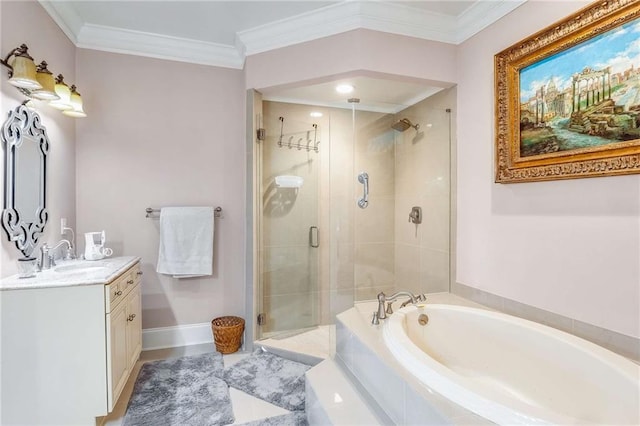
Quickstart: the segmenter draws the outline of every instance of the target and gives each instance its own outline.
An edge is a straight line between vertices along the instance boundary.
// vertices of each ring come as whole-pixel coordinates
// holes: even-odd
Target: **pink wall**
[[[406,80],[416,79],[433,81],[434,85],[445,87],[451,86],[456,70],[455,46],[448,44],[362,29],[360,29],[246,57],[245,67],[246,75],[246,87],[258,89],[275,86],[326,79],[330,76],[346,73],[354,73],[358,75],[382,73],[400,76]]]
[[[79,232],[106,230],[108,245],[114,249],[114,255],[137,255],[143,257],[143,328],[149,328],[207,322],[218,315],[244,315],[245,133],[245,100],[242,71],[87,50],[78,48],[77,69],[86,102],[87,118],[77,124],[77,207]],[[214,276],[210,278],[178,280],[155,273],[158,247],[158,220],[145,218],[145,207],[209,205],[222,207],[224,217],[216,220],[214,252]]]
[[[86,101],[87,119],[77,121],[77,153],[75,121],[45,107],[40,110],[52,141],[48,195],[51,221],[43,240],[57,241],[59,218],[66,215],[73,226],[76,211],[78,232],[105,229],[116,254],[142,255],[145,274],[143,303],[145,328],[204,322],[219,314],[242,314],[244,301],[244,205],[245,175],[244,88],[292,85],[345,73],[380,73],[458,84],[458,230],[457,282],[635,337],[640,336],[640,286],[640,176],[615,177],[509,185],[493,184],[493,54],[580,8],[585,2],[549,2],[532,0],[463,44],[456,46],[364,30],[359,30],[248,57],[244,72],[167,61],[75,49],[37,2],[0,2],[2,53],[25,41],[35,58],[49,60],[55,73],[63,72],[70,82],[76,82],[74,64],[77,53],[77,82]],[[218,220],[214,278],[178,282],[154,273],[158,235],[157,222],[144,218],[144,208],[181,204],[210,204],[224,207],[224,219]],[[14,273],[17,252],[2,236],[0,277]],[[17,92],[2,79],[0,103],[3,114],[19,102]]]
[[[0,53],[3,58],[14,48],[25,42],[29,47],[29,52],[38,64],[42,59],[48,62],[50,70],[55,74],[62,73],[69,84],[75,82],[75,47],[36,1],[2,2],[0,4],[1,17],[0,34]],[[52,243],[60,240],[60,217],[66,217],[70,226],[75,226],[75,148],[76,142],[75,119],[65,116],[58,111],[38,102],[37,108],[50,140],[50,149],[47,165],[47,205],[49,212],[49,221],[40,240]],[[6,67],[1,67],[0,88],[0,112],[3,122],[9,111],[18,106],[25,99],[15,88],[7,83]],[[1,229],[0,270],[0,278],[12,275],[17,272],[16,259],[22,256],[13,243],[8,242],[5,231]],[[0,163],[0,188],[4,188],[4,159]]]
[[[556,2],[530,1],[458,47],[458,194],[457,282],[588,323],[635,337],[640,335],[640,176],[612,177],[504,185],[493,183],[494,112],[493,59],[494,54],[584,6],[585,2]]]

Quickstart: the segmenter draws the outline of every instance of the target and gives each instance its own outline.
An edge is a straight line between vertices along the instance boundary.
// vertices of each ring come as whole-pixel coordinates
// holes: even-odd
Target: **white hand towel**
[[[160,237],[157,273],[172,275],[177,278],[183,278],[212,275],[213,255],[214,217],[214,207],[167,207],[161,209],[160,218]]]

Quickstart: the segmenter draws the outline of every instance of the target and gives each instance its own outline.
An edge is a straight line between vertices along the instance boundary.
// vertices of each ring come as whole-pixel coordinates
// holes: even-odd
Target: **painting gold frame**
[[[620,175],[640,173],[640,139],[624,140],[599,146],[592,146],[552,152],[537,152],[532,155],[521,156],[521,113],[520,81],[521,71],[551,58],[607,32],[615,29],[640,17],[640,0],[603,0],[592,4],[495,55],[495,110],[496,122],[495,179],[496,183],[509,183]],[[611,96],[611,83],[609,83],[609,96]],[[572,101],[576,99],[575,88]]]

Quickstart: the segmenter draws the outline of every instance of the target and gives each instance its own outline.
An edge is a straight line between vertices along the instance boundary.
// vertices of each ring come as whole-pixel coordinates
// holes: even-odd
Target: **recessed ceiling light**
[[[336,90],[338,93],[345,94],[353,92],[354,88],[354,86],[349,84],[338,84],[340,85],[336,86]]]
[[[321,117],[323,116],[322,112],[314,111],[310,113],[310,116],[316,118]]]

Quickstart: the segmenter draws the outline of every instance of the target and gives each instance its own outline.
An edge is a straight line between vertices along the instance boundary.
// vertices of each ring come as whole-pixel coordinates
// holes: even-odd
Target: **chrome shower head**
[[[414,125],[408,118],[404,118],[396,122],[391,126],[394,130],[402,132],[406,131],[407,129],[411,127],[418,131],[419,127],[419,123]]]

